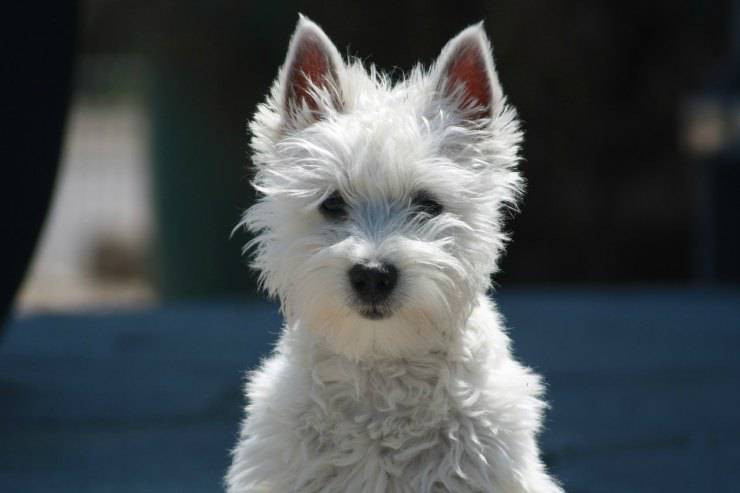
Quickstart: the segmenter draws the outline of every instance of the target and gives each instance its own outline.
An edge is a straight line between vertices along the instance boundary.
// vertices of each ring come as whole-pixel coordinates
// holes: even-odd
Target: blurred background
[[[232,229],[251,200],[246,123],[274,79],[300,11],[319,23],[342,51],[400,75],[418,62],[431,63],[449,37],[482,18],[493,43],[500,78],[526,129],[523,164],[528,187],[521,213],[509,224],[514,237],[495,280],[519,355],[547,376],[554,408],[544,436],[546,459],[569,491],[732,491],[740,476],[733,466],[740,457],[740,427],[732,410],[738,406],[740,323],[740,2],[731,0],[633,1],[304,2],[87,0],[15,7],[4,17],[6,71],[4,152],[11,171],[4,184],[9,272],[1,281],[7,317],[0,349],[0,491],[218,491],[241,413],[240,374],[268,350],[280,323],[275,306],[261,300],[240,249],[249,238]]]
[[[736,21],[730,1],[648,2],[474,2],[408,2],[400,4],[371,4],[217,1],[206,6],[199,2],[95,1],[80,2],[74,71],[57,184],[38,250],[17,302],[19,309],[72,308],[108,303],[133,304],[160,299],[229,294],[253,296],[254,282],[239,255],[245,236],[228,234],[250,200],[246,123],[276,74],[300,9],[317,20],[344,51],[399,74],[419,61],[432,63],[444,43],[464,26],[483,18],[492,39],[503,84],[522,117],[527,134],[523,168],[529,188],[521,214],[510,224],[516,240],[503,262],[499,283],[680,283],[740,280],[736,167],[724,164],[740,134]]]

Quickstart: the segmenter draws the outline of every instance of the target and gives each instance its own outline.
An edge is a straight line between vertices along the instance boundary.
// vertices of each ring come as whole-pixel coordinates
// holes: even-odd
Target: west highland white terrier
[[[248,379],[246,417],[226,480],[228,492],[527,492],[548,493],[563,492],[542,464],[536,440],[545,406],[540,378],[513,358],[502,319],[486,294],[507,238],[501,227],[505,210],[514,206],[523,183],[516,169],[521,135],[515,111],[507,105],[496,74],[490,44],[481,23],[467,28],[448,43],[431,69],[416,67],[399,82],[355,59],[346,63],[319,26],[302,16],[290,43],[287,58],[265,103],[259,106],[250,127],[259,201],[245,213],[242,224],[257,235],[251,244],[264,288],[280,301],[286,323],[274,352]]]

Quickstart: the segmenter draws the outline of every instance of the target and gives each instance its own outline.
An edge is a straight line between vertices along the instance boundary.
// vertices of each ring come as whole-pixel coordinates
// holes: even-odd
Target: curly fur
[[[274,354],[249,376],[247,415],[227,478],[228,492],[561,492],[560,487],[548,476],[540,459],[536,439],[545,406],[539,377],[513,359],[500,315],[485,294],[507,238],[501,227],[505,208],[515,206],[523,182],[516,168],[521,135],[515,111],[507,105],[494,69],[489,43],[481,25],[471,26],[450,42],[430,71],[417,67],[394,85],[387,76],[354,60],[346,65],[319,27],[302,16],[285,62],[265,104],[260,105],[251,125],[253,156],[257,169],[254,185],[262,197],[243,217],[242,225],[257,234],[251,245],[264,289],[279,299],[287,323]],[[393,315],[380,321],[366,319],[353,308],[347,272],[356,262],[379,261],[394,263],[401,278],[388,307]],[[470,49],[480,51],[480,71],[486,75],[490,100],[482,111],[466,92],[471,86],[449,83],[447,67]],[[289,90],[302,44],[309,42],[319,47],[332,70],[324,79],[301,79],[309,84],[301,99]],[[342,222],[327,221],[318,211],[320,202],[338,191],[347,203],[348,217]],[[420,217],[413,208],[413,197],[420,192],[432,195],[445,209],[438,217]]]

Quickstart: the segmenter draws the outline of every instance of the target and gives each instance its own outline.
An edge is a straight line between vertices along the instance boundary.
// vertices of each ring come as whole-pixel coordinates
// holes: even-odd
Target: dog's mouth
[[[381,305],[368,305],[366,306],[361,306],[356,308],[357,312],[364,318],[377,321],[385,319],[392,315],[392,311],[388,307]]]

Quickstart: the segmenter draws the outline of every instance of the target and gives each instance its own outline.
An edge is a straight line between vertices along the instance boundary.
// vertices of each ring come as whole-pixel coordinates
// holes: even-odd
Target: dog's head
[[[279,297],[288,320],[317,333],[328,348],[356,359],[417,353],[442,347],[462,326],[489,283],[507,237],[502,231],[502,209],[514,205],[522,183],[516,168],[521,137],[515,112],[507,106],[494,67],[490,44],[481,24],[467,28],[446,45],[431,70],[418,67],[396,84],[373,68],[366,70],[358,60],[345,64],[334,45],[317,25],[302,16],[291,40],[287,58],[265,104],[260,105],[251,125],[253,156],[257,171],[254,183],[261,199],[244,216],[243,224],[256,234],[254,266],[261,271],[261,281],[270,294]]]

